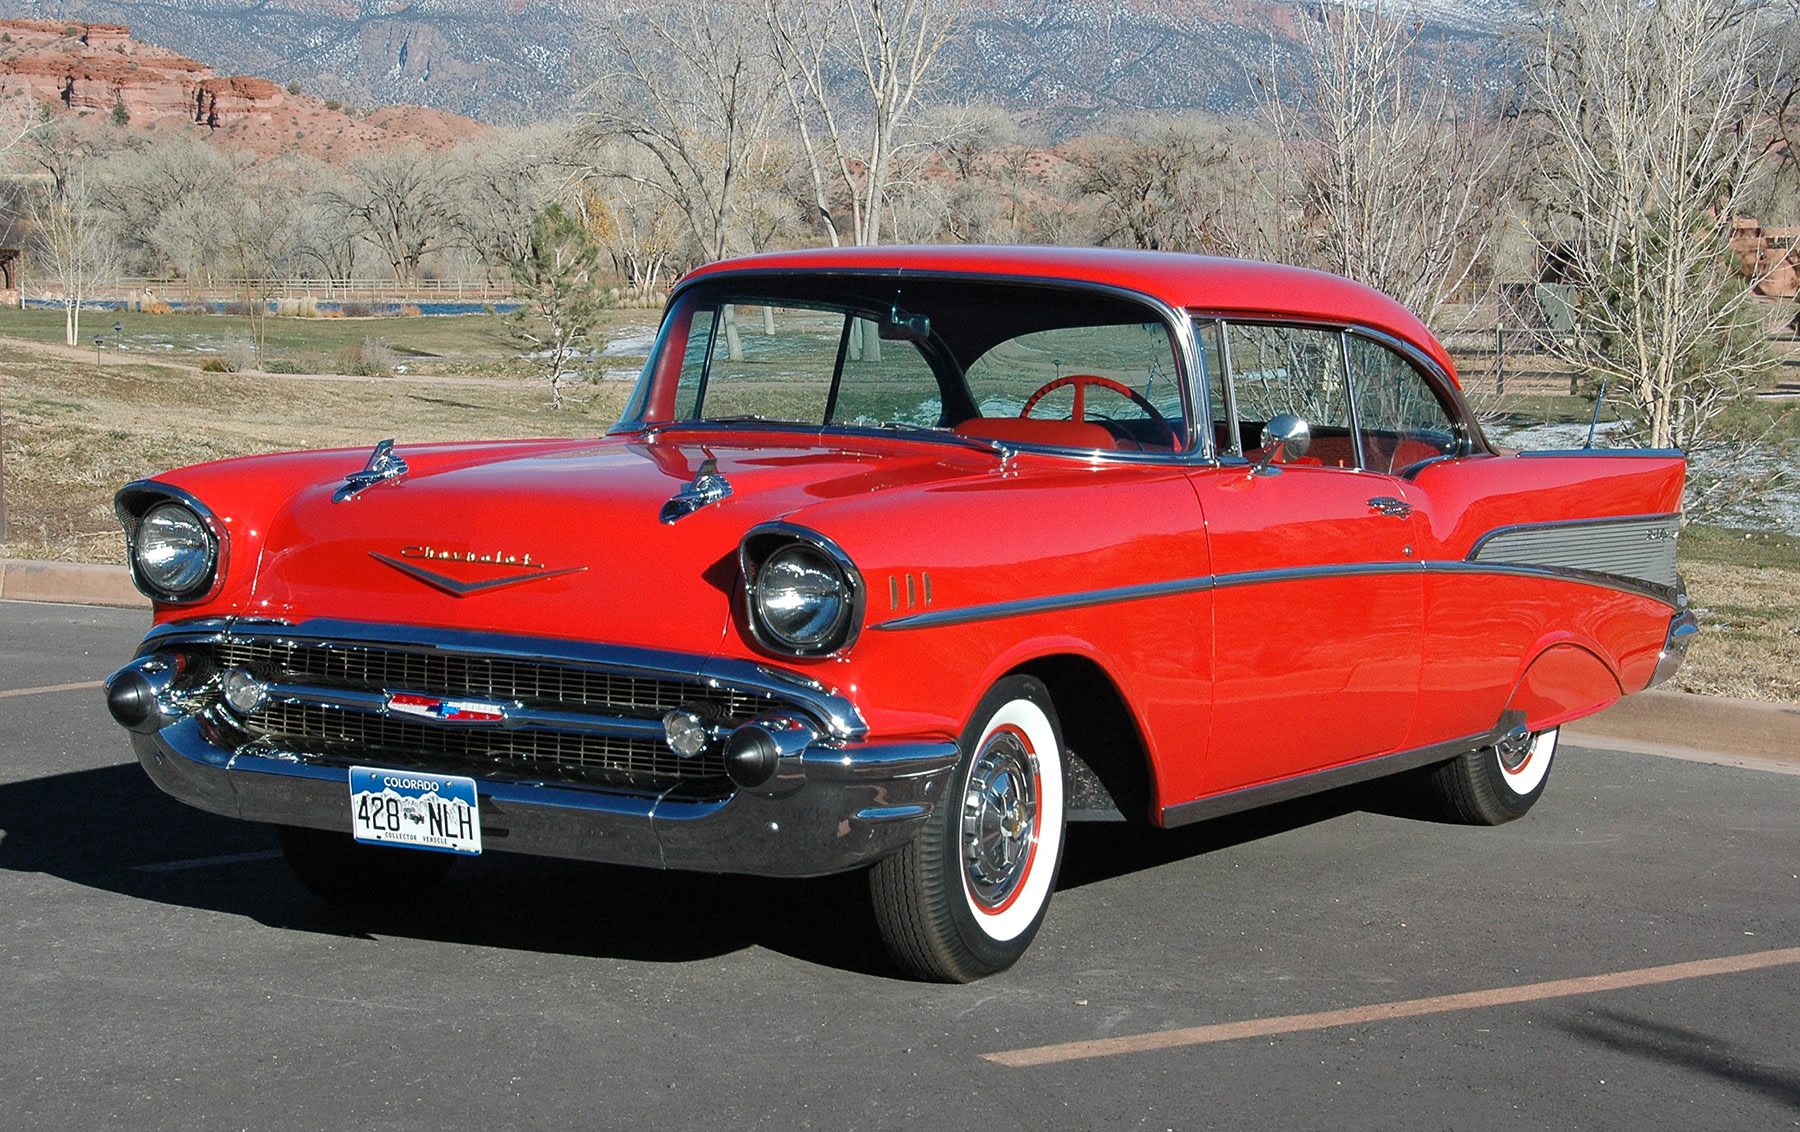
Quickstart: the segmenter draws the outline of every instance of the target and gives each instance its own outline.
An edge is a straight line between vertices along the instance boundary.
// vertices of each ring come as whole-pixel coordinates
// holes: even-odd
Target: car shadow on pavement
[[[757,946],[806,962],[886,977],[900,977],[879,939],[862,872],[802,880],[682,873],[492,853],[463,862],[426,898],[371,912],[353,912],[326,905],[300,886],[279,857],[271,827],[219,817],[182,805],[158,791],[135,763],[0,784],[0,870],[37,873],[142,900],[244,916],[275,928],[343,936],[384,935],[528,951],[659,962],[683,962],[715,957]],[[1172,832],[1118,824],[1073,826],[1060,887],[1071,888],[1259,839],[1348,813],[1367,803],[1355,791],[1340,791]]]

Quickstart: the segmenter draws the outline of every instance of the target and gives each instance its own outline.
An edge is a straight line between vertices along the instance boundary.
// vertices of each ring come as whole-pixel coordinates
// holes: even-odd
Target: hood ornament
[[[733,488],[729,481],[717,471],[717,459],[709,456],[704,461],[690,482],[663,504],[660,514],[661,523],[670,524],[705,507],[723,500],[732,494]]]
[[[394,440],[390,438],[378,443],[364,468],[345,477],[345,482],[332,496],[333,503],[341,503],[379,482],[404,476],[409,470],[405,461],[393,452]]]

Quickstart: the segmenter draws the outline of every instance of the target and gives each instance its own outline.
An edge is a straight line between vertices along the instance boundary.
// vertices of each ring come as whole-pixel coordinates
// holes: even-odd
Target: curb
[[[1738,765],[1774,764],[1800,772],[1800,705],[1735,699],[1668,691],[1649,691],[1623,698],[1607,710],[1564,726],[1563,735],[1572,742],[1589,745],[1615,744],[1621,749],[1714,761],[1733,758]],[[0,599],[150,609],[150,601],[135,589],[127,567],[0,558]]]
[[[1623,698],[1607,710],[1564,726],[1563,735],[1572,742],[1601,745],[1613,740],[1623,749],[1685,757],[1702,754],[1777,763],[1800,770],[1800,705],[1652,690]]]
[[[150,609],[151,602],[134,587],[128,567],[33,560],[0,559],[0,599]]]

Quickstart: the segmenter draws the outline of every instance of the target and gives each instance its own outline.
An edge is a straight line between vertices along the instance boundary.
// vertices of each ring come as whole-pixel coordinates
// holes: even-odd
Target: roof
[[[1237,315],[1296,316],[1360,324],[1414,344],[1454,377],[1454,367],[1441,345],[1417,317],[1388,296],[1359,283],[1323,272],[1263,262],[1167,252],[1081,247],[963,245],[824,248],[750,256],[708,264],[687,275],[685,282],[737,270],[968,273],[1097,283],[1149,295],[1177,308]]]

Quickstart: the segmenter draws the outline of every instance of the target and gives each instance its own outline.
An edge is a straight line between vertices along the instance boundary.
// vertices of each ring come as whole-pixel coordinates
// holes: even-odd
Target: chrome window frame
[[[639,435],[671,429],[743,430],[744,423],[695,420],[645,421],[657,364],[666,345],[670,313],[688,290],[705,285],[728,289],[762,280],[833,277],[967,280],[1025,287],[1054,288],[1101,293],[1145,308],[1169,333],[1183,404],[1185,447],[1167,453],[1077,448],[1020,441],[993,442],[984,446],[1098,462],[1184,466],[1217,462],[1210,426],[1198,428],[1199,411],[1196,406],[1198,354],[1190,312],[1146,292],[1077,278],[964,271],[860,268],[800,268],[775,270],[759,269],[706,276],[678,285],[668,298],[656,339],[621,418],[606,435]],[[929,430],[907,433],[836,424],[770,421],[755,423],[756,429],[803,432],[816,435],[913,437],[966,446],[966,438],[934,434]]]

